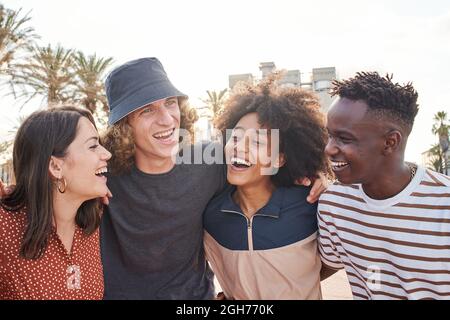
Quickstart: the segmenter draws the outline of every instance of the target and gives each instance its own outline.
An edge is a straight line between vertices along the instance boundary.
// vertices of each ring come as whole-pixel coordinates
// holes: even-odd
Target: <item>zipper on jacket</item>
[[[252,252],[253,252],[253,242],[252,229],[252,225],[253,215],[250,220],[247,217],[247,225],[248,243],[249,251]]]
[[[274,216],[262,214],[256,214],[254,215],[249,219],[247,216],[240,212],[231,210],[225,210],[223,209],[220,211],[225,212],[234,213],[240,215],[246,219],[247,223],[247,227],[248,245],[249,251],[252,252],[253,250],[253,245],[252,226],[253,218],[259,216],[264,216],[274,218]]]
[[[254,251],[253,250],[253,246],[252,229],[252,223],[253,217],[250,219],[248,219],[248,217],[242,213],[237,211],[229,210],[225,210],[223,209],[220,211],[224,212],[235,213],[239,215],[240,215],[246,219],[247,225],[248,246],[250,252]]]

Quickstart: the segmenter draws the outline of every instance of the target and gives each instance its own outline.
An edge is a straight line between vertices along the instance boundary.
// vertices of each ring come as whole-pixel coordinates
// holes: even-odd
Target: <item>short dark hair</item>
[[[361,100],[365,102],[369,107],[369,111],[389,118],[399,123],[406,131],[409,135],[418,111],[418,103],[417,105],[418,94],[410,81],[404,85],[392,82],[393,74],[382,77],[376,72],[358,72],[355,77],[345,80],[340,81],[336,80],[333,81],[332,96],[337,95],[354,101]]]
[[[240,91],[236,92],[227,100],[221,114],[216,121],[217,128],[222,131],[224,138],[226,129],[233,129],[241,118],[247,114],[255,112],[258,116],[259,123],[268,129],[279,129],[279,137],[280,141],[279,150],[285,157],[285,163],[271,179],[275,186],[293,186],[296,179],[304,177],[315,177],[318,172],[325,171],[328,165],[324,150],[327,139],[324,114],[320,110],[320,105],[316,96],[312,93],[299,88],[282,88],[276,85],[275,79],[270,78],[257,85],[248,85],[242,86]]]
[[[87,110],[71,106],[64,106],[36,112],[30,115],[21,125],[16,136],[13,149],[13,166],[17,184],[14,190],[11,194],[0,201],[0,205],[5,209],[13,213],[25,209],[27,220],[20,250],[21,256],[28,259],[39,259],[45,251],[52,229],[53,207],[53,193],[56,187],[55,183],[49,176],[49,165],[51,156],[60,157],[66,156],[68,147],[75,139],[80,118],[85,117],[95,126],[95,122],[91,113]],[[96,198],[83,203],[78,210],[75,219],[77,224],[87,236],[93,234],[100,225],[101,206]]]

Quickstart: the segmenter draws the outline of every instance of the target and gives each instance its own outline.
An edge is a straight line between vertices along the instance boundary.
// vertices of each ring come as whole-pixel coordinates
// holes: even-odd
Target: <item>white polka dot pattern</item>
[[[37,260],[31,260],[20,257],[19,252],[24,231],[26,217],[24,213],[15,213],[4,210],[0,206],[0,299],[57,300],[73,300],[102,299],[104,290],[103,275],[100,252],[99,237],[99,230],[90,236],[83,235],[81,228],[76,228],[71,253],[67,252],[56,232],[52,232],[47,249],[42,257]]]

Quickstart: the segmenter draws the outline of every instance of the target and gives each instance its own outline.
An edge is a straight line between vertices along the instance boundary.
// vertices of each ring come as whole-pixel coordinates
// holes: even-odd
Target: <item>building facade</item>
[[[299,70],[288,70],[284,73],[282,78],[278,82],[280,86],[293,87],[300,87],[315,92],[320,100],[322,111],[327,112],[332,102],[332,99],[329,91],[332,85],[332,80],[337,79],[336,68],[334,67],[326,67],[324,68],[314,68],[306,76]],[[262,76],[258,77],[248,73],[229,75],[229,88],[233,89],[239,82],[243,82],[253,84],[259,80],[257,79],[263,79],[277,70],[276,66],[274,62],[261,62],[259,68]]]

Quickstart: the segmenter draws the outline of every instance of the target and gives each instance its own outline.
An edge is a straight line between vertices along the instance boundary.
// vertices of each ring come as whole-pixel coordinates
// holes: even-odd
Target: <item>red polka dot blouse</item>
[[[37,260],[24,259],[19,254],[22,239],[24,232],[26,218],[25,213],[12,213],[0,208],[0,299],[25,299],[29,300],[42,299],[48,300],[52,299],[67,300],[92,299],[102,299],[104,290],[103,275],[103,270],[101,262],[99,238],[99,230],[90,236],[83,235],[81,228],[76,227],[71,253],[68,253],[55,231],[52,232],[47,249],[41,258]]]

